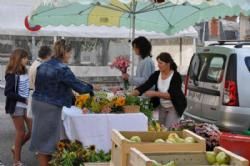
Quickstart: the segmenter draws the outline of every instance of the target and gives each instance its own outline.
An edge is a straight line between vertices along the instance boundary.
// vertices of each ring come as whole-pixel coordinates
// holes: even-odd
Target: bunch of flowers
[[[112,108],[117,107],[119,107],[125,105],[125,97],[120,95],[114,95],[113,93],[105,92],[100,91],[95,94],[95,96],[84,95],[80,95],[76,97],[76,101],[75,104],[78,108],[83,109],[87,109],[91,112],[98,113],[108,113],[112,111]]]
[[[152,120],[152,115],[153,109],[152,105],[149,101],[148,99],[141,98],[133,96],[123,94],[123,93],[119,94],[119,93],[115,94],[111,92],[108,92],[100,91],[95,93],[95,96],[86,95],[80,95],[76,97],[76,100],[75,105],[81,109],[83,109],[84,113],[88,112],[99,113],[111,113],[109,112],[116,113],[123,113],[124,111],[124,106],[139,106],[138,109],[148,117],[149,121]],[[84,110],[85,109],[87,109],[87,111]]]
[[[107,113],[111,112],[110,105],[111,104],[109,100],[106,98],[98,96],[94,96],[92,99],[90,106],[90,107],[87,108],[91,109],[89,110],[95,113]]]
[[[125,102],[126,100],[124,96],[117,96],[119,97],[115,97],[112,102],[113,103],[113,107],[121,107],[125,105]]]
[[[187,129],[191,131],[195,131],[195,127],[197,123],[196,124],[193,120],[189,119],[183,119],[178,122],[174,124],[173,125],[171,129],[169,130],[180,130]]]
[[[119,70],[123,73],[127,73],[127,68],[128,68],[130,64],[130,60],[129,60],[128,56],[119,56],[115,58],[111,65],[111,68],[115,68]]]
[[[111,65],[111,68],[115,68],[119,70],[124,74],[127,73],[127,70],[130,64],[130,61],[128,56],[119,56],[115,58]],[[129,84],[128,80],[124,80],[124,88],[127,89],[128,89]]]
[[[79,141],[75,141],[71,142],[68,140],[62,140],[57,144],[57,148],[55,153],[52,156],[52,158],[50,162],[48,163],[52,166],[59,166],[57,165],[64,166],[83,166],[84,164],[84,162],[101,162],[110,161],[111,157],[111,153],[110,152],[106,153],[103,151],[96,151],[94,145],[85,148],[82,145]]]
[[[81,109],[85,106],[87,102],[90,98],[90,95],[88,94],[82,94],[84,95],[80,95],[76,96],[75,106]]]
[[[211,150],[210,151],[214,149],[214,147],[219,146],[219,141],[221,133],[218,128],[218,127],[213,124],[204,123],[200,123],[195,126],[195,133],[201,136],[206,139],[206,146],[207,150]]]
[[[112,98],[109,93],[109,96],[108,93],[104,92],[97,92],[94,96],[90,98],[89,102],[87,102],[86,107],[91,111],[95,113],[107,113],[111,112],[111,100]]]
[[[179,130],[188,129],[194,132],[202,137],[206,139],[206,146],[207,150],[213,150],[214,148],[215,147],[219,145],[219,141],[221,133],[220,132],[218,128],[218,127],[213,124],[203,123],[197,123],[192,120],[188,119],[183,119],[185,120],[181,120],[177,123],[173,125],[171,129],[174,130]]]

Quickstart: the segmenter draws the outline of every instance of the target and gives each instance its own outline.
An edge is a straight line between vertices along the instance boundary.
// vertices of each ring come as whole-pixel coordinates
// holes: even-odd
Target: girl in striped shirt
[[[6,103],[5,107],[6,113],[10,114],[12,118],[16,132],[15,137],[14,145],[11,149],[14,157],[14,162],[13,166],[21,166],[25,165],[21,161],[21,150],[23,145],[29,140],[31,131],[31,121],[27,117],[26,111],[27,109],[27,101],[29,94],[29,81],[26,66],[28,62],[28,52],[22,49],[15,49],[11,55],[6,69],[6,73],[5,77],[6,83],[5,89]],[[28,128],[28,132],[25,131],[25,124]]]

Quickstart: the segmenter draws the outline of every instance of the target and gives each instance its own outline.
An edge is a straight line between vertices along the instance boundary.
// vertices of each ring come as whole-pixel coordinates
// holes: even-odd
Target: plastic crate
[[[250,136],[245,136],[237,134],[227,133],[222,133],[220,137],[220,146],[224,147],[224,148],[249,160],[250,160]]]

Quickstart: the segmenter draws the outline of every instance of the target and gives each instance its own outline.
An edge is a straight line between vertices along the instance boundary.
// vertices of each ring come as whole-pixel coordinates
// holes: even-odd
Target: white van
[[[187,108],[184,113],[184,117],[193,119],[197,121],[206,122],[215,124],[222,129],[234,132],[241,132],[250,128],[250,42],[231,42],[221,41],[206,47],[196,49],[198,51],[193,55],[185,82],[185,92],[187,99]]]

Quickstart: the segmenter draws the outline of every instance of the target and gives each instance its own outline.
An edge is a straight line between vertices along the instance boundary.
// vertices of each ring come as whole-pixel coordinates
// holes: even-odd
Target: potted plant
[[[140,99],[139,97],[127,95],[125,99],[125,105],[123,107],[125,113],[133,113],[140,112]]]

